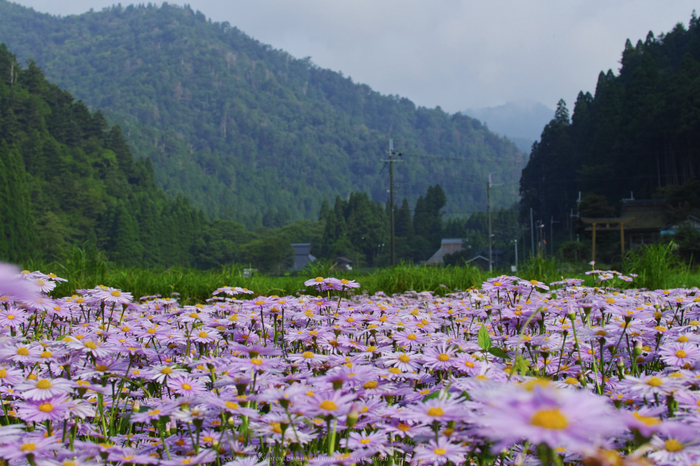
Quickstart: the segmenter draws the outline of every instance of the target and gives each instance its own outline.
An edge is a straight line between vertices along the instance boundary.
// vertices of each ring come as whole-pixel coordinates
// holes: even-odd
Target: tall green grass
[[[700,285],[700,274],[694,273],[689,265],[684,264],[674,252],[674,243],[663,244],[659,243],[645,246],[636,251],[627,253],[623,260],[626,273],[635,273],[639,276],[635,278],[634,287],[653,289],[664,289],[682,287],[691,287]]]
[[[160,270],[118,267],[106,260],[103,254],[76,248],[62,260],[48,263],[32,262],[24,265],[28,269],[54,273],[69,281],[57,287],[51,295],[55,297],[68,296],[80,289],[86,289],[101,285],[111,286],[132,293],[135,298],[157,294],[166,297],[178,294],[184,304],[200,302],[210,298],[213,291],[224,286],[238,286],[251,290],[257,295],[294,295],[298,293],[316,293],[315,289],[304,287],[303,281],[316,276],[345,278],[358,281],[361,285],[357,292],[396,294],[412,290],[420,292],[429,291],[439,295],[480,286],[485,280],[501,272],[491,274],[470,266],[420,267],[408,264],[370,271],[334,271],[328,262],[319,261],[301,272],[279,276],[253,275],[245,278],[242,266],[234,265],[206,271],[193,269],[173,268]],[[625,256],[624,269],[626,273],[636,273],[640,276],[629,286],[653,289],[675,287],[700,286],[700,275],[692,272],[677,260],[670,245],[652,245]],[[523,264],[517,275],[524,279],[550,283],[565,277],[586,279],[586,285],[594,285],[593,277],[571,271],[552,259],[536,258]]]

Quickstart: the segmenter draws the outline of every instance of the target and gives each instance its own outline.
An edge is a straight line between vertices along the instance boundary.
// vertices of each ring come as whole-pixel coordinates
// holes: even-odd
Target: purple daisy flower
[[[35,288],[28,281],[21,278],[20,269],[13,265],[5,263],[0,263],[0,295],[22,300],[25,299],[33,299],[39,296]]]
[[[40,401],[30,401],[17,403],[19,410],[18,417],[25,421],[32,421],[37,422],[62,420],[67,418],[71,414],[71,410],[73,403],[66,395],[54,398]]]
[[[700,359],[700,349],[695,344],[674,342],[663,346],[658,353],[665,364],[676,367],[680,367],[688,369],[694,367],[696,362]]]
[[[455,464],[461,464],[464,460],[464,456],[467,451],[466,447],[450,443],[448,439],[444,437],[439,437],[436,441],[432,441],[427,444],[418,445],[414,451],[413,460],[427,464],[443,464],[449,461]]]
[[[59,440],[53,436],[44,437],[43,435],[30,435],[23,436],[22,440],[11,441],[0,446],[0,456],[6,460],[13,460],[27,457],[28,455],[32,455],[36,456],[48,453],[60,447]]]
[[[668,465],[691,464],[700,456],[700,432],[693,428],[684,424],[677,423],[671,427],[665,429],[664,433],[654,436],[649,443],[657,450],[649,454],[649,458],[653,460],[657,464]]]
[[[298,411],[302,412],[306,415],[317,415],[338,417],[348,413],[352,404],[355,399],[355,395],[342,395],[340,390],[334,390],[336,391],[326,392],[320,394],[316,394],[303,400],[303,406],[298,406]]]
[[[435,421],[442,422],[455,421],[465,417],[466,411],[463,407],[463,404],[453,399],[449,399],[433,398],[421,403],[414,405],[408,407],[405,416],[407,419],[416,421],[425,424],[430,424]]]
[[[16,389],[21,397],[27,400],[39,401],[46,400],[51,398],[69,393],[76,384],[66,379],[58,378],[54,379],[38,378],[33,380],[27,380],[17,385]]]
[[[167,384],[168,388],[175,393],[184,396],[192,396],[204,394],[207,390],[204,384],[198,380],[186,375],[177,375],[168,379]]]
[[[549,385],[533,384],[530,391],[520,387],[509,387],[501,391],[496,398],[492,393],[491,402],[483,408],[482,415],[473,420],[487,430],[484,435],[498,442],[492,447],[495,451],[527,439],[534,444],[544,443],[553,448],[564,447],[571,452],[580,452],[596,441],[606,437],[610,437],[625,430],[623,415],[611,408],[606,399],[582,391],[558,390]]]

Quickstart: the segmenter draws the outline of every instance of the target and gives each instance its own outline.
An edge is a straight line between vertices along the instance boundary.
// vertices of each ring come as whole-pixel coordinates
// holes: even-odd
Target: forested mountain
[[[579,93],[570,119],[565,102],[560,101],[554,118],[543,130],[540,141],[535,143],[521,180],[521,219],[526,219],[530,208],[534,209],[535,218],[560,221],[560,228],[576,204],[579,191],[605,196],[610,205],[616,206],[633,191],[635,198],[670,197],[681,192],[680,185],[695,182],[700,173],[700,23],[694,13],[688,27],[678,24],[671,32],[655,37],[651,31],[644,41],[639,40],[634,46],[629,40],[625,45],[618,75],[610,71],[600,73],[594,96],[589,93]]]
[[[0,259],[17,261],[36,256],[56,257],[70,244],[86,244],[103,249],[118,262],[148,264],[175,263],[186,264],[198,225],[205,219],[202,213],[191,208],[185,199],[169,200],[155,184],[150,159],[134,161],[118,126],[109,127],[101,112],[91,113],[82,102],[75,102],[70,94],[45,80],[39,68],[33,63],[23,70],[4,44],[0,44]]]
[[[225,220],[210,221],[182,195],[170,200],[156,184],[150,159],[134,160],[119,126],[110,127],[101,112],[91,112],[82,101],[77,101],[67,92],[47,81],[35,62],[23,68],[4,45],[0,43],[0,261],[22,262],[29,259],[62,260],[77,246],[87,251],[102,251],[108,260],[122,265],[143,267],[174,266],[209,268],[233,263],[252,264],[265,271],[280,271],[293,260],[292,242],[319,241],[323,232],[323,225],[317,222],[302,221],[277,229],[261,229],[252,233],[240,224]]]
[[[485,184],[489,171],[502,186],[492,193],[494,205],[508,206],[518,199],[516,183],[526,159],[511,142],[493,134],[478,121],[463,115],[417,107],[409,99],[382,95],[335,72],[319,68],[308,59],[298,59],[256,41],[227,23],[215,23],[187,7],[145,5],[112,8],[77,16],[55,17],[0,0],[0,38],[23,62],[33,58],[49,78],[85,102],[91,109],[100,109],[111,124],[119,124],[136,157],[151,159],[156,181],[173,199],[181,192],[210,218],[238,220],[248,226],[280,226],[298,218],[316,219],[324,198],[331,199],[358,191],[368,193],[373,201],[386,202],[389,176],[381,170],[391,136],[406,162],[396,166],[397,195],[413,202],[432,185],[439,183],[446,192],[449,212],[469,212],[485,209]]]

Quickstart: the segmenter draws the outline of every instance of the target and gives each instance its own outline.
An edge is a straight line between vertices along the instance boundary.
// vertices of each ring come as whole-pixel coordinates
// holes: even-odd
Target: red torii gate
[[[579,218],[583,223],[592,225],[592,227],[587,227],[585,231],[592,231],[592,260],[595,261],[596,241],[596,231],[598,230],[602,231],[617,230],[619,225],[621,244],[621,253],[623,256],[625,251],[624,230],[624,223],[632,220],[636,217],[612,218],[583,218]],[[598,225],[603,225],[599,227]]]

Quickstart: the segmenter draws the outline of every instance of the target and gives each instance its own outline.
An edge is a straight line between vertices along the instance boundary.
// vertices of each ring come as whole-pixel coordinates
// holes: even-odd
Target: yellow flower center
[[[407,334],[407,339],[410,340],[415,340],[417,339],[417,335],[413,334],[409,334],[408,336]]]
[[[47,389],[52,387],[51,381],[47,379],[42,379],[38,381],[36,385],[36,388],[41,389]]]
[[[323,282],[324,278],[322,277],[316,277],[315,281],[318,283]]]
[[[655,387],[661,386],[663,383],[663,382],[660,378],[656,377],[652,377],[647,381],[647,385]]]
[[[681,451],[684,447],[682,443],[674,439],[670,439],[665,441],[664,447],[666,451],[672,452],[676,452]]]
[[[687,353],[683,350],[679,350],[674,354],[679,358],[683,358],[687,357]]]
[[[192,386],[190,384],[184,383],[183,382],[182,387],[184,390],[188,390],[188,391],[192,389]]]
[[[451,358],[450,357],[448,354],[442,353],[438,356],[438,360],[442,361],[443,362],[447,361]]]
[[[29,350],[25,347],[21,347],[17,349],[17,354],[21,356],[25,356],[29,355]]]
[[[4,378],[7,377],[7,373],[5,369],[3,368],[1,369],[0,370],[0,378]]]
[[[441,417],[444,413],[443,409],[440,407],[432,407],[427,410],[427,414],[430,416],[435,417]]]
[[[360,443],[363,444],[369,444],[371,441],[372,440],[368,438],[364,438],[360,440]]]
[[[281,432],[282,434],[281,423],[273,422],[271,424],[270,422],[271,429],[274,433],[281,434]]]
[[[85,347],[91,349],[96,349],[97,347],[96,343],[92,341],[88,341],[84,343],[84,345]]]
[[[318,406],[322,409],[328,411],[333,411],[337,409],[337,406],[333,401],[329,400],[325,400]]]
[[[259,365],[263,364],[263,360],[259,358],[253,358],[252,360],[251,358],[251,363],[255,365]]]
[[[633,415],[637,420],[648,426],[659,424],[661,422],[659,419],[651,417],[641,415],[637,412],[634,412]]]
[[[400,423],[397,427],[397,429],[403,432],[406,432],[410,430],[410,426],[406,424],[402,423]]]
[[[171,368],[166,366],[167,367],[162,368],[160,372],[163,374],[167,375],[173,372]]]
[[[11,314],[9,314],[5,317],[7,317],[7,319],[11,320],[15,319],[15,315]]]
[[[225,404],[226,407],[230,409],[239,409],[240,407],[240,405],[234,402],[230,401],[226,401]]]
[[[46,413],[52,412],[54,408],[50,402],[46,402],[39,405],[39,410]]]
[[[310,359],[314,358],[314,353],[307,351],[302,354],[302,357],[306,359]]]
[[[368,381],[362,386],[366,389],[373,389],[377,388],[378,384],[378,382],[376,381]]]
[[[111,295],[114,297],[119,297],[121,296],[121,292],[119,290],[115,290],[111,292]]]
[[[401,354],[403,355],[399,356],[398,360],[403,363],[406,363],[410,361],[410,357],[408,355],[404,354]]]
[[[567,419],[557,408],[549,410],[541,410],[535,413],[535,414],[531,419],[531,424],[542,428],[554,430],[564,430],[568,425]]]
[[[443,455],[447,453],[447,451],[445,449],[441,448],[437,448],[433,450],[436,455]]]
[[[208,336],[207,332],[202,331],[198,333],[198,336],[201,338],[207,338]]]
[[[52,357],[52,353],[50,351],[46,350],[41,353],[40,357],[45,359],[48,358]]]
[[[492,284],[497,287],[498,287],[502,286],[502,282],[498,281],[497,281]]]
[[[572,377],[569,377],[565,379],[564,382],[565,383],[569,385],[574,385],[578,384],[578,380],[577,379]]]
[[[21,451],[33,451],[36,449],[36,445],[33,443],[25,443],[21,445],[20,450]]]
[[[150,416],[154,416],[157,415],[162,411],[158,409],[154,409],[154,410],[149,411],[146,413]]]

